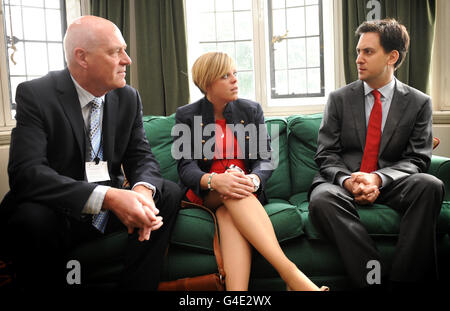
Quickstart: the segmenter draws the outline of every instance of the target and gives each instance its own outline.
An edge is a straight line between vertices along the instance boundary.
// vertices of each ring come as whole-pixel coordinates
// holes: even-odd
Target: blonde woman
[[[273,169],[270,163],[270,142],[266,131],[262,109],[258,103],[248,100],[238,98],[238,83],[235,63],[227,54],[219,52],[210,52],[199,57],[194,64],[192,70],[193,81],[205,96],[197,102],[178,108],[176,114],[177,127],[174,145],[178,146],[178,172],[185,191],[185,198],[195,203],[202,204],[216,211],[220,232],[221,248],[226,276],[226,290],[247,290],[250,275],[252,247],[262,254],[277,271],[291,290],[327,290],[326,286],[320,289],[301,272],[284,254],[278,242],[271,222],[262,204],[266,203],[264,189],[266,182],[271,175]],[[190,136],[188,140],[184,136],[187,128]]]

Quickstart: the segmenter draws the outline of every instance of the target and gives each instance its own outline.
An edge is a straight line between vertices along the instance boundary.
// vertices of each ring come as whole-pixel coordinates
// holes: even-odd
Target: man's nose
[[[126,52],[127,51],[123,51],[123,54],[121,59],[121,63],[124,65],[130,65],[132,62],[131,58],[130,58]]]

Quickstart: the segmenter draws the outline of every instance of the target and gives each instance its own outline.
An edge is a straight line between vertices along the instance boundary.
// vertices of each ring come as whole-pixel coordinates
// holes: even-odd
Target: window
[[[322,18],[322,0],[309,1],[299,0],[274,0],[268,2],[268,12],[270,65],[271,98],[284,98],[315,97],[324,95],[324,84]]]
[[[198,56],[209,51],[221,51],[228,54],[235,60],[238,72],[240,91],[240,96],[251,99],[255,99],[255,87],[254,58],[252,14],[252,0],[187,0],[186,5],[188,29],[189,51],[188,51],[190,69],[193,63]],[[201,97],[200,92],[191,86],[191,92]]]
[[[64,68],[63,46],[62,41],[66,26],[65,16],[65,2],[61,0],[3,0],[3,7],[7,54],[8,59],[7,64],[10,90],[11,115],[14,119],[15,111],[15,105],[14,101],[16,88],[19,83],[45,75],[48,71],[61,69]]]
[[[329,0],[185,0],[188,41],[188,55],[190,68],[197,57],[208,51],[224,51],[236,60],[240,90],[239,96],[261,102],[266,115],[278,115],[305,112],[322,112],[328,93],[336,88],[335,69],[335,45],[334,30],[334,16],[339,10],[341,2]],[[202,96],[191,80],[191,100],[196,100]],[[333,47],[328,49],[323,46]]]

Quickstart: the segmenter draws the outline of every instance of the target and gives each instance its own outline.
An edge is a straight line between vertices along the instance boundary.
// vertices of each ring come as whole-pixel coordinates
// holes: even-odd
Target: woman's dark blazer
[[[215,146],[215,133],[209,131],[215,123],[213,105],[204,97],[196,102],[178,108],[176,112],[176,126],[172,132],[174,141],[172,155],[178,152],[184,155],[177,157],[178,171],[181,184],[184,191],[191,189],[198,195],[202,197],[208,192],[200,188],[200,181],[202,176],[210,171],[213,161]],[[243,153],[245,165],[250,173],[258,175],[261,182],[257,194],[262,204],[267,202],[264,189],[266,182],[273,172],[273,166],[271,162],[272,152],[270,145],[270,138],[267,131],[261,106],[255,102],[243,99],[238,99],[227,104],[223,112],[227,125],[234,124],[234,135],[237,139],[240,149]],[[183,154],[184,148],[189,148],[187,142],[184,146],[182,142],[190,141],[190,151]],[[191,135],[188,140],[182,135]]]

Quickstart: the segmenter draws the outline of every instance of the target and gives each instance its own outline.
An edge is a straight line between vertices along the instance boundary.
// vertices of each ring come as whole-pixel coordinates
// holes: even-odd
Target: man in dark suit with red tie
[[[360,37],[357,47],[357,64],[359,80],[331,93],[326,106],[318,137],[318,147],[315,159],[319,169],[311,187],[309,208],[311,220],[326,236],[336,244],[350,278],[359,289],[369,287],[367,280],[367,263],[376,259],[381,265],[382,283],[388,280],[391,288],[407,288],[412,284],[436,280],[436,220],[439,214],[445,188],[440,180],[425,173],[429,166],[432,154],[432,106],[430,97],[394,78],[394,72],[404,60],[409,46],[409,36],[405,27],[393,19],[379,21],[365,22],[355,31]],[[376,246],[358,217],[357,205],[369,205],[373,203],[385,204],[401,214],[400,233],[391,267],[383,264]]]
[[[5,238],[8,242],[21,286],[28,288],[60,287],[66,285],[67,262],[66,253],[81,243],[103,238],[111,233],[123,230],[129,233],[128,245],[124,254],[124,270],[121,281],[122,288],[145,290],[157,289],[163,261],[181,197],[181,191],[175,183],[163,179],[159,171],[159,165],[152,153],[145,135],[142,120],[142,106],[138,92],[125,83],[126,67],[132,62],[125,51],[126,44],[118,28],[108,20],[93,16],[83,16],[70,24],[63,40],[68,69],[52,72],[41,78],[19,84],[16,92],[17,112],[16,116],[17,126],[12,130],[10,156],[8,170],[11,189],[1,204],[2,223],[6,223]],[[124,173],[132,189],[123,189]],[[108,258],[108,260],[119,260],[122,258]],[[88,268],[81,265],[81,270]]]

